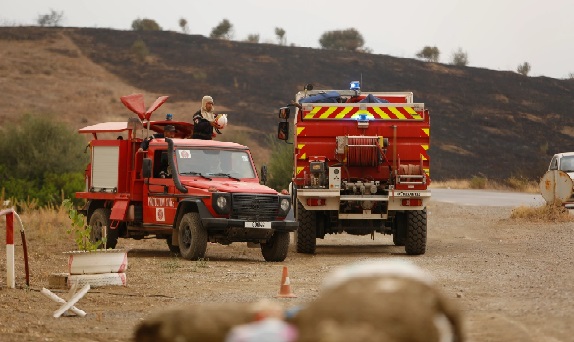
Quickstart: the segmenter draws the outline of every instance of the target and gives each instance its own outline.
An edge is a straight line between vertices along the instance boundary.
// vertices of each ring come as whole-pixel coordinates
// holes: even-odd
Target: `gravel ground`
[[[406,256],[402,247],[393,246],[391,237],[377,234],[372,241],[370,236],[330,235],[319,241],[316,255],[297,254],[293,247],[284,263],[265,263],[258,249],[249,249],[243,244],[221,245],[209,244],[205,261],[187,261],[170,255],[164,240],[119,240],[118,247],[128,249],[127,287],[111,286],[91,289],[77,306],[89,314],[84,318],[70,317],[53,318],[52,314],[59,306],[40,293],[41,288],[48,287],[48,275],[67,271],[67,258],[62,252],[70,249],[69,243],[44,241],[32,227],[26,228],[29,241],[31,287],[25,288],[20,238],[16,236],[17,289],[6,288],[6,266],[5,253],[0,253],[0,341],[130,341],[138,323],[150,315],[172,307],[197,303],[253,302],[263,298],[273,299],[279,290],[283,265],[288,267],[292,290],[298,298],[276,299],[286,308],[305,304],[316,298],[326,275],[336,267],[356,261],[377,258],[406,258],[431,273],[444,294],[458,304],[463,315],[465,334],[468,341],[572,341],[574,333],[574,256],[574,223],[523,222],[509,219],[512,207],[461,206],[432,201],[428,208],[428,233],[427,254],[415,257]],[[66,291],[51,289],[63,297]],[[5,245],[2,235],[0,242]]]

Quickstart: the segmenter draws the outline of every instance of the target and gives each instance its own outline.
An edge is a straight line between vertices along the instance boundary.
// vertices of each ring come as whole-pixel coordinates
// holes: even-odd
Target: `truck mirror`
[[[267,169],[266,165],[262,165],[261,168],[261,181],[263,185],[265,185],[267,180]]]
[[[142,173],[144,178],[150,178],[152,174],[152,162],[151,158],[143,158],[142,169]]]
[[[285,120],[289,119],[290,115],[290,108],[288,107],[281,107],[279,110],[279,115],[278,115],[280,119],[285,119]]]
[[[287,122],[280,122],[278,126],[278,130],[277,137],[278,139],[287,141],[288,140],[289,132],[289,123]]]

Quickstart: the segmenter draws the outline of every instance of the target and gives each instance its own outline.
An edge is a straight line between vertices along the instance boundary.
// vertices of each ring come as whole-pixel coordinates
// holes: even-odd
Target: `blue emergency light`
[[[360,82],[358,81],[352,81],[350,84],[350,90],[359,91],[360,89]]]

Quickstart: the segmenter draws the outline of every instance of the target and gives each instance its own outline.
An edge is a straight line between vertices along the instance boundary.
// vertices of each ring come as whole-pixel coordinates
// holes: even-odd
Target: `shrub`
[[[439,49],[435,46],[436,47],[425,46],[423,49],[416,54],[416,57],[425,59],[430,62],[437,62],[439,61],[440,53]]]
[[[459,48],[454,54],[453,52],[452,60],[452,64],[458,66],[464,66],[468,65],[468,57],[467,53],[462,50],[462,48]]]
[[[141,62],[145,61],[146,57],[150,54],[146,44],[145,43],[141,38],[138,38],[133,44],[131,48],[132,51],[137,61]]]
[[[488,181],[486,177],[482,176],[473,176],[470,181],[469,184],[470,188],[473,189],[486,189]]]
[[[520,176],[512,176],[507,179],[506,182],[511,189],[517,190],[523,192],[538,192],[536,191],[538,188],[538,184],[524,177]]]
[[[547,204],[542,206],[536,207],[531,207],[521,206],[512,210],[510,218],[515,219],[530,221],[540,221],[563,222],[569,222],[574,221],[574,216],[569,213],[568,209],[560,205]]]
[[[63,12],[56,12],[55,10],[51,9],[49,14],[38,15],[37,22],[41,27],[56,27],[60,26],[62,20],[64,15]]]
[[[364,39],[360,33],[354,28],[348,28],[350,29],[343,30],[329,31],[324,33],[320,38],[319,43],[323,49],[341,50],[356,51],[364,45]]]
[[[268,186],[277,190],[288,189],[289,183],[291,182],[293,173],[293,145],[277,139],[274,135],[269,135],[267,138],[272,151],[274,152],[269,163],[269,177]]]
[[[132,25],[132,30],[137,31],[161,31],[162,29],[156,21],[152,19],[140,19],[138,18],[133,21],[131,27]]]
[[[60,203],[61,189],[70,196],[84,187],[83,171],[88,161],[88,156],[83,153],[85,140],[62,123],[58,123],[43,117],[25,116],[21,122],[7,125],[0,135],[0,188],[4,189],[6,198],[22,201],[29,201],[36,198],[39,206]]]
[[[78,250],[85,251],[94,251],[106,244],[106,237],[104,237],[100,240],[92,240],[91,235],[92,230],[90,226],[86,224],[86,220],[85,216],[76,210],[72,202],[68,199],[63,199],[62,206],[67,213],[70,220],[70,227],[66,232],[71,235],[76,243]]]
[[[524,76],[528,76],[529,73],[531,68],[530,64],[528,62],[524,62],[524,63],[518,66],[517,68],[517,72],[520,74]]]
[[[225,39],[231,39],[233,26],[229,21],[228,19],[223,19],[218,25],[212,29],[210,36],[210,38]]]

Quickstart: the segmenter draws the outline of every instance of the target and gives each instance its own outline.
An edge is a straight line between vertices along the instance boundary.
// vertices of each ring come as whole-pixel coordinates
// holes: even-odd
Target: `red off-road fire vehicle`
[[[245,242],[252,247],[260,246],[265,261],[283,261],[287,255],[291,232],[297,229],[297,222],[285,219],[291,207],[290,195],[281,193],[261,184],[248,147],[236,143],[207,140],[189,139],[194,127],[189,122],[166,120],[151,120],[152,113],[166,101],[168,97],[161,97],[146,111],[141,93],[122,97],[122,102],[137,115],[124,122],[106,122],[82,128],[78,132],[92,134],[93,138],[89,145],[91,160],[85,172],[86,191],[76,193],[76,197],[85,199],[86,203],[82,210],[92,228],[92,239],[101,241],[104,236],[108,248],[115,248],[118,238],[141,239],[151,237],[166,240],[169,250],[191,260],[204,258],[208,242],[226,244]],[[175,137],[171,139],[161,137],[167,124],[175,127]],[[156,135],[149,143],[147,150],[139,150],[142,140],[152,134]],[[266,172],[262,169],[262,179],[266,178]]]

